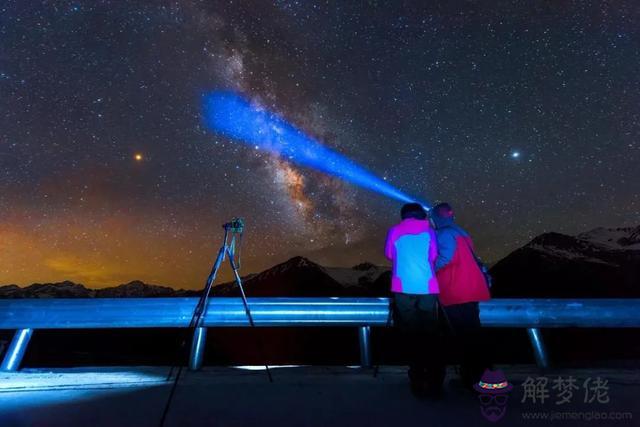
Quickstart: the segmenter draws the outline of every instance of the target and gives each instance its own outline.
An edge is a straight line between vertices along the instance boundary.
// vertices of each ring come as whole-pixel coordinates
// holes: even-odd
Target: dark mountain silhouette
[[[600,228],[575,236],[553,233],[542,234],[495,264],[492,270],[495,282],[492,292],[495,297],[640,297],[640,227],[610,229]],[[357,363],[358,353],[356,334],[352,328],[262,328],[255,330],[244,328],[219,328],[207,338],[207,364],[261,364],[265,359],[275,364],[346,364]],[[36,332],[25,362],[27,366],[60,366],[124,364],[169,364],[185,359],[177,344],[184,339],[184,330],[156,329],[132,330],[115,329],[70,331],[42,330]],[[272,296],[311,297],[318,296],[385,296],[389,294],[390,270],[366,262],[350,268],[325,267],[302,257],[296,257],[260,273],[244,276],[245,291],[249,297]],[[640,351],[633,330],[550,329],[543,332],[556,361],[586,361],[636,358]],[[34,284],[23,288],[13,285],[0,287],[0,298],[78,298],[198,296],[200,291],[175,290],[166,286],[152,285],[137,281],[97,290],[89,289],[80,284],[65,281],[60,283]],[[532,361],[530,346],[523,330],[491,330],[485,331],[490,341],[511,343],[507,352],[502,345],[493,359],[497,362]],[[376,347],[375,354],[384,356],[384,363],[396,363],[401,360],[395,335],[384,328],[375,328],[372,341]],[[239,291],[234,283],[225,283],[214,287],[213,296],[237,296]],[[0,331],[0,342],[10,340],[12,331]],[[257,351],[259,342],[266,343],[262,351]]]
[[[185,296],[195,295],[199,292],[184,290],[176,290],[170,287],[143,283],[140,281],[134,281],[116,286],[99,289],[88,289],[84,285],[75,283],[70,281],[41,284],[36,283],[25,287],[20,287],[16,285],[12,285],[0,286],[0,298],[101,298],[134,297],[162,297]]]
[[[81,284],[77,284],[70,281],[41,284],[37,283],[24,287],[20,287],[15,285],[0,286],[0,298],[89,298],[95,296],[95,291],[88,289]]]
[[[275,266],[243,281],[246,293],[252,296],[303,296],[307,297],[316,296],[325,296],[331,294],[342,294],[343,286],[326,273],[320,265],[314,263],[303,257],[296,257]],[[236,284],[232,282],[215,287],[213,293],[217,296],[239,296],[239,290]]]
[[[561,298],[565,297],[606,298],[618,297],[623,298],[640,297],[640,227],[629,228],[599,228],[574,236],[557,233],[545,233],[535,238],[525,246],[513,252],[492,267],[491,272],[494,279],[493,295],[497,297],[538,297]]]
[[[374,283],[388,269],[367,263],[360,264],[352,268],[323,267],[303,257],[295,257],[287,261],[243,280],[246,293],[251,296],[268,296],[275,297],[298,296],[303,297],[326,296],[357,296],[372,295],[376,293]],[[239,296],[239,290],[236,283],[232,282],[215,287],[213,293],[218,296]]]
[[[640,297],[640,227],[621,228],[599,228],[574,236],[557,233],[544,233],[495,264],[490,270],[494,279],[492,295],[498,297]],[[388,268],[365,262],[351,268],[322,266],[303,257],[295,257],[257,274],[246,275],[243,279],[247,296],[300,297],[329,296],[384,296],[389,294],[390,273]],[[55,298],[154,297],[190,296],[199,295],[199,290],[175,290],[171,287],[149,284],[137,281],[96,290],[68,281],[57,283],[35,284],[21,288],[15,285],[0,286],[0,298]],[[239,291],[234,282],[214,286],[213,296],[239,296]]]
[[[165,286],[154,285],[146,284],[140,281],[133,281],[128,283],[112,287],[101,289],[95,291],[95,297],[113,298],[116,297],[137,297],[141,296],[148,297],[170,297],[185,292],[181,290],[177,291],[175,289]]]
[[[384,295],[389,286],[388,268],[366,263],[360,264],[352,268],[330,267],[323,267],[303,257],[296,257],[257,274],[251,274],[242,278],[248,296],[271,296],[275,297],[294,296],[306,297],[323,296],[351,296]],[[35,284],[22,288],[15,285],[0,286],[0,298],[95,298],[196,296],[200,294],[200,290],[176,290],[170,287],[143,283],[139,280],[116,286],[96,290],[87,288],[81,284],[66,281],[57,283]],[[216,296],[239,296],[239,290],[234,281],[214,286],[212,293]]]

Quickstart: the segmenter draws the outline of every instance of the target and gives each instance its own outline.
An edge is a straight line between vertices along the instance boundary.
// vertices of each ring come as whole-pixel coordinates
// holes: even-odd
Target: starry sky
[[[233,91],[274,111],[323,144],[343,154],[409,194],[433,201],[446,200],[453,204],[460,223],[472,233],[480,256],[494,262],[544,231],[576,233],[600,226],[639,225],[640,209],[640,5],[635,1],[386,2],[244,1],[0,1],[0,284],[73,280],[94,288],[136,280],[194,289],[202,286],[221,241],[221,224],[235,215],[247,220],[242,272],[255,272],[299,254],[323,264],[350,266],[366,260],[383,264],[382,249],[387,228],[398,220],[400,203],[219,136],[202,124],[201,94],[218,89]]]

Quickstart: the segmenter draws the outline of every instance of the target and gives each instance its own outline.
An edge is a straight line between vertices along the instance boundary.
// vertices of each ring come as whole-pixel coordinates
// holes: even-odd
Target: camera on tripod
[[[225,257],[228,257],[241,297],[247,318],[251,327],[256,328],[242,283],[242,279],[239,274],[240,262],[240,251],[243,234],[244,222],[242,218],[236,217],[230,221],[223,224],[224,238],[215,261],[189,323],[189,330],[193,330],[192,347],[191,355],[199,355],[190,360],[189,365],[194,369],[198,369],[202,363],[202,352],[197,349],[201,349],[206,338],[206,327],[202,322],[204,314],[208,307],[209,296],[219,269]],[[164,425],[182,370],[181,365],[173,380],[173,385],[163,411],[160,426]],[[265,369],[270,382],[273,382],[269,366],[265,363]],[[171,378],[172,367],[167,380]],[[183,348],[186,344],[186,339],[182,343]]]
[[[244,228],[244,222],[242,218],[234,218],[229,222],[223,224],[223,228],[228,231],[232,233],[242,233]]]

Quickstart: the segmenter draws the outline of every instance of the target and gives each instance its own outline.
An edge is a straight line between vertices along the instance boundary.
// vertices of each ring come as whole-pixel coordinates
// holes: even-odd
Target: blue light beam
[[[319,143],[274,113],[251,103],[234,93],[225,91],[215,91],[205,95],[203,99],[204,121],[208,128],[227,137],[245,144],[277,155],[293,163],[320,171],[381,194],[405,202],[417,202],[428,208],[429,205],[406,194],[344,156]]]

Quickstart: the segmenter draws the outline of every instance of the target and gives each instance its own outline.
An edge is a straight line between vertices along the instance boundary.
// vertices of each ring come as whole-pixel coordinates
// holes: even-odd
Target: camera
[[[223,224],[223,228],[233,233],[242,233],[243,231],[244,226],[244,222],[242,218],[234,218],[229,222]]]

